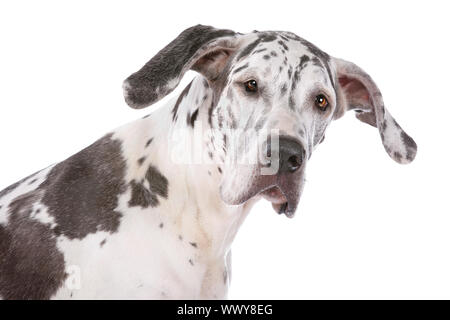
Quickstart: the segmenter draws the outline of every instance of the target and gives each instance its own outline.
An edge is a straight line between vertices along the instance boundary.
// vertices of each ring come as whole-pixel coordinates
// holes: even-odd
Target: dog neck
[[[171,229],[180,240],[184,239],[197,248],[206,259],[222,259],[226,255],[237,232],[255,201],[251,200],[240,206],[228,206],[222,201],[219,190],[222,174],[221,165],[218,161],[220,157],[213,149],[207,132],[210,128],[213,91],[202,76],[198,76],[185,88],[181,94],[153,113],[122,128],[115,134],[125,141],[123,148],[129,163],[128,180],[142,181],[146,173],[146,167],[150,164],[157,168],[168,180],[168,199],[160,201],[160,211],[171,224]],[[149,153],[142,162],[142,156],[134,150],[141,149],[146,144]]]

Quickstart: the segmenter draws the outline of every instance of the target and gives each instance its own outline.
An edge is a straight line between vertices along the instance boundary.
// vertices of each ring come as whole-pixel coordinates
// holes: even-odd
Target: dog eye
[[[316,107],[323,111],[325,111],[327,108],[329,104],[327,98],[322,94],[321,94],[317,96],[316,95],[315,102]]]
[[[252,80],[247,81],[244,83],[245,87],[245,90],[248,92],[256,92],[257,90],[257,83],[256,81],[252,79]]]

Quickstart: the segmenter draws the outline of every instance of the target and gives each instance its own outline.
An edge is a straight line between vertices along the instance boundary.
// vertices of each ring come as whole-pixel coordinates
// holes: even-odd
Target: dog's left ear
[[[197,25],[183,31],[180,35],[159,52],[138,71],[131,75],[124,81],[123,86],[125,99],[129,106],[137,109],[146,107],[156,102],[174,90],[180,81],[186,71],[191,69],[200,73],[208,80],[214,80],[225,66],[229,58],[236,48],[236,38],[238,34],[231,30],[217,29],[209,26]]]
[[[375,83],[367,73],[355,64],[341,59],[333,58],[331,59],[336,71],[337,87],[337,106],[335,118],[339,118],[348,110],[355,110],[357,118],[362,121],[378,128],[384,147],[390,157],[399,163],[406,164],[414,160],[417,150],[417,146],[413,139],[408,135],[404,131],[386,109],[384,105],[381,93]]]

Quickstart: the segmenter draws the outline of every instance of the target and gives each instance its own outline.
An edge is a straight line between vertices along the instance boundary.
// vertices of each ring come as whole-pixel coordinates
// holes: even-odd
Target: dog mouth
[[[297,208],[299,201],[301,190],[298,188],[291,188],[294,186],[290,186],[291,189],[283,188],[283,183],[268,188],[264,190],[259,193],[262,197],[271,203],[274,210],[276,212],[279,214],[285,214],[289,218],[293,218]]]
[[[239,184],[234,184],[236,180],[226,180],[230,185],[221,185],[221,196],[223,201],[230,205],[240,205],[253,198],[262,198],[270,202],[275,212],[279,214],[284,214],[289,218],[293,218],[300,200],[304,185],[304,168],[292,174],[260,175],[254,177],[246,186],[245,191],[239,192]]]
[[[279,214],[286,214],[286,216],[291,217],[294,215],[289,213],[287,211],[288,206],[288,202],[285,196],[281,191],[279,187],[275,186],[274,186],[260,193],[263,198],[272,203],[272,206],[275,211]]]

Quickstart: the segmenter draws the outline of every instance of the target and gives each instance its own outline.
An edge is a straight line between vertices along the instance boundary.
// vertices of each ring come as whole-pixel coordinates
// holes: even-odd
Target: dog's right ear
[[[212,80],[217,77],[226,64],[228,59],[235,50],[237,33],[230,30],[216,29],[209,26],[197,25],[183,31],[179,36],[160,51],[138,71],[129,76],[123,83],[123,87],[125,99],[129,106],[137,109],[146,107],[156,102],[174,90],[187,70],[191,69],[203,74],[207,79]]]

